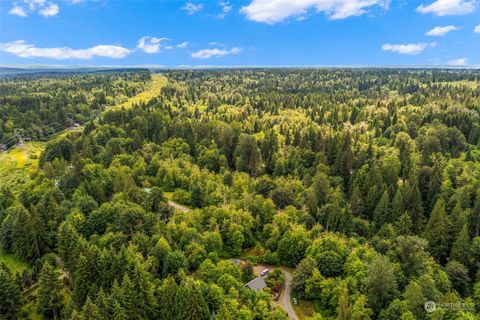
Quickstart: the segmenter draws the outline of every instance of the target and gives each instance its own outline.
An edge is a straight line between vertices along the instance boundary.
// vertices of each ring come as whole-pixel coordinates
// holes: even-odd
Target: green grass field
[[[0,262],[4,262],[9,269],[14,273],[17,272],[21,273],[25,268],[29,268],[28,264],[26,262],[22,261],[14,254],[8,254],[4,252],[3,248],[0,247]]]
[[[0,176],[2,179],[2,185],[12,188],[12,192],[18,192],[18,186],[22,185],[28,178],[28,169],[37,165],[38,157],[43,149],[45,143],[39,142],[33,143],[26,143],[22,146],[13,148],[6,153],[0,153]]]
[[[123,108],[127,109],[132,107],[134,104],[138,104],[143,102],[147,102],[153,98],[159,95],[161,88],[167,84],[167,78],[161,75],[157,74],[152,74],[152,80],[148,88],[144,91],[130,98],[125,102],[121,104],[117,105],[111,108]]]

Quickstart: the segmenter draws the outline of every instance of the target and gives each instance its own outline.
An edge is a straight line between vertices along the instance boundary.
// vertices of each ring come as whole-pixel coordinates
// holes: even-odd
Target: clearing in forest
[[[25,262],[21,260],[14,254],[9,254],[5,252],[4,251],[2,247],[0,245],[0,263],[3,262],[9,268],[11,272],[15,273],[16,272],[22,273],[25,268],[29,268],[28,264]]]
[[[2,181],[2,185],[11,187],[13,192],[19,191],[18,188],[27,177],[27,171],[32,165],[36,165],[40,154],[44,147],[45,143],[41,142],[33,142],[35,143],[28,142],[21,146],[15,147],[5,153],[0,153],[0,176]]]
[[[162,75],[158,74],[152,74],[152,81],[148,85],[146,90],[130,98],[125,102],[121,104],[111,107],[114,108],[123,108],[127,109],[132,107],[133,105],[142,103],[143,102],[147,102],[151,99],[160,94],[161,88],[167,84],[167,78]]]

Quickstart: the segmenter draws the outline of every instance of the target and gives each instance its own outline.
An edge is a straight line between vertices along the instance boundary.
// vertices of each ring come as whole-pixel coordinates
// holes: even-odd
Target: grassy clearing
[[[28,319],[31,320],[42,320],[44,319],[41,313],[39,313],[36,304],[32,301],[30,301],[24,305],[22,309],[28,314]]]
[[[153,98],[159,95],[161,88],[167,84],[167,78],[159,74],[152,74],[152,80],[147,89],[144,91],[130,98],[125,102],[121,104],[117,105],[111,108],[123,108],[127,109],[132,107],[134,104],[138,104],[143,102],[147,102]]]
[[[9,269],[14,273],[17,272],[22,273],[25,268],[29,268],[28,264],[26,262],[22,261],[14,254],[8,254],[4,252],[3,248],[0,247],[0,262],[4,262]]]
[[[46,144],[41,142],[37,142],[33,143],[26,143],[22,146],[13,148],[6,153],[0,153],[0,176],[3,183],[1,184],[11,188],[13,192],[19,192],[18,188],[27,180],[28,176],[27,171],[32,166],[36,166],[38,162],[38,157]]]

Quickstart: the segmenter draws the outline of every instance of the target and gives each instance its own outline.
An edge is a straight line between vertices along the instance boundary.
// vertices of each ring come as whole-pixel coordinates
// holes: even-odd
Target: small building
[[[256,278],[248,282],[245,286],[246,287],[257,292],[261,292],[263,289],[267,287],[267,285],[265,281],[262,277],[256,277]]]

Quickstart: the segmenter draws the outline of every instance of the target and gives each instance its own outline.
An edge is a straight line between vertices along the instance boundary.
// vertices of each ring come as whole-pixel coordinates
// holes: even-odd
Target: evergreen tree
[[[0,188],[0,226],[7,214],[7,210],[14,202],[15,198],[13,194],[10,189],[4,186]]]
[[[188,281],[186,285],[189,288],[183,292],[186,296],[184,298],[185,303],[184,308],[185,306],[184,312],[185,311],[183,319],[188,320],[208,320],[210,317],[210,313],[207,305],[203,296],[201,292],[194,283]]]
[[[237,170],[242,171],[249,173],[254,176],[258,174],[260,170],[261,155],[256,141],[252,135],[242,134],[239,139],[238,145],[235,150],[235,156],[236,162],[235,162]]]
[[[68,271],[73,271],[75,266],[78,255],[77,249],[79,245],[80,238],[79,234],[71,223],[67,222],[63,222],[60,226],[58,232],[58,240],[57,245],[59,252],[60,257],[62,257],[65,266]]]
[[[73,274],[74,285],[73,298],[77,305],[83,305],[88,294],[92,289],[93,283],[90,281],[92,273],[95,272],[90,267],[87,257],[82,253],[78,258],[76,267],[75,268]]]
[[[191,193],[191,204],[193,207],[200,208],[204,205],[204,195],[202,190],[199,185],[195,183],[192,188]]]
[[[114,320],[125,320],[129,319],[125,310],[117,301],[114,301],[112,308],[112,315],[111,319]]]
[[[99,311],[101,315],[104,319],[109,319],[111,310],[110,306],[110,302],[107,295],[105,293],[102,287],[100,289],[95,299],[95,305],[98,306]]]
[[[265,164],[265,168],[267,173],[272,174],[274,169],[275,161],[275,154],[278,149],[278,138],[276,132],[270,128],[265,134],[265,136],[261,144],[261,156]]]
[[[392,201],[391,208],[392,216],[391,221],[395,221],[400,218],[403,213],[404,215],[405,210],[404,205],[404,201],[402,193],[400,187],[396,192],[394,197]]]
[[[152,318],[155,312],[156,307],[156,303],[154,295],[154,287],[152,283],[150,278],[150,274],[144,269],[142,265],[137,265],[133,271],[132,278],[132,282],[135,289],[136,287],[136,292],[130,299],[134,301],[134,308],[133,310],[136,315],[147,319]],[[128,292],[124,291],[125,295]]]
[[[84,305],[82,309],[81,315],[86,319],[96,319],[100,320],[104,319],[100,312],[100,311],[97,305],[93,303],[90,299],[90,297],[87,297],[86,303]]]
[[[470,266],[470,256],[471,258],[470,249],[470,240],[468,232],[468,227],[466,223],[465,223],[458,236],[453,244],[450,255],[450,260],[456,260],[466,266]]]
[[[451,212],[449,219],[450,220],[451,232],[452,237],[454,238],[458,237],[458,236],[461,231],[467,220],[465,216],[465,213],[459,200],[457,202]]]
[[[158,313],[160,319],[166,319],[170,317],[173,319],[177,319],[178,315],[176,306],[178,302],[176,298],[177,296],[178,286],[173,277],[169,277],[164,279],[156,294],[158,302]]]
[[[15,320],[20,318],[21,308],[22,304],[21,299],[21,294],[20,289],[16,283],[14,278],[5,264],[2,261],[0,264],[0,319],[11,320]]]
[[[20,257],[25,260],[30,261],[40,257],[43,253],[44,241],[44,237],[42,223],[39,219],[36,211],[30,212],[22,206],[10,207],[9,215],[12,215],[13,220],[12,227],[12,237],[13,251]]]
[[[137,311],[137,290],[131,280],[129,276],[125,274],[122,280],[121,290],[121,294],[123,298],[123,302],[122,306],[124,309],[128,319],[133,319],[138,316]]]
[[[385,190],[377,205],[375,209],[374,216],[374,220],[376,224],[377,228],[379,228],[385,224],[386,223],[390,222],[391,216],[390,203],[389,196],[387,190]]]
[[[443,200],[439,198],[436,203],[430,217],[425,229],[424,235],[428,242],[429,246],[429,250],[434,258],[441,263],[445,263],[449,250],[449,223]]]
[[[62,285],[59,279],[59,275],[52,265],[50,265],[47,260],[44,264],[40,276],[38,290],[38,300],[37,302],[39,311],[44,314],[48,316],[56,318],[59,317],[62,306],[62,302],[63,298],[61,291]]]
[[[351,211],[354,216],[361,217],[364,215],[364,201],[362,197],[361,191],[357,184],[355,185],[353,189],[352,194],[350,200],[350,205]]]

